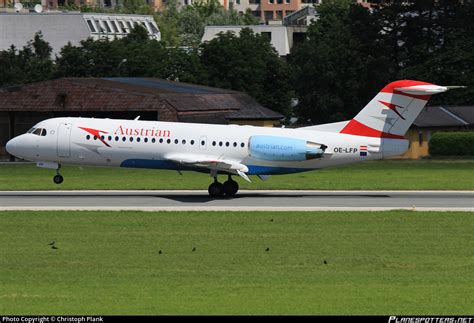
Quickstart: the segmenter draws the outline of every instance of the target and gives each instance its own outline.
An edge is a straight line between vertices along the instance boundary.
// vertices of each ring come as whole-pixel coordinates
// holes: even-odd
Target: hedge
[[[474,132],[435,132],[432,136],[429,142],[429,154],[432,156],[464,156],[469,155],[474,156]]]

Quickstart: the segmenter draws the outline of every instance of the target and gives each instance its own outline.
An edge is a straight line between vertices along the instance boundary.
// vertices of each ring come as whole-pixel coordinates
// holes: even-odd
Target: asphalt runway
[[[474,211],[474,191],[246,191],[242,190],[232,199],[214,199],[209,197],[207,191],[37,191],[0,191],[0,210],[131,210],[154,211],[275,211],[361,210],[369,211],[403,209],[425,211]]]

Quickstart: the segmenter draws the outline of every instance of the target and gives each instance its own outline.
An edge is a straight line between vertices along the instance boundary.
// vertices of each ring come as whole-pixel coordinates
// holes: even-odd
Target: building
[[[267,24],[271,24],[276,22],[280,22],[293,13],[305,8],[313,8],[323,3],[324,0],[220,0],[221,5],[228,9],[231,7],[238,12],[242,14],[250,9],[253,15],[258,18],[263,22]],[[354,0],[352,1],[366,8],[371,8],[377,5],[380,1],[377,2],[364,0]],[[181,0],[184,1],[192,1],[190,0]]]
[[[152,16],[142,15],[109,14],[89,13],[68,13],[56,12],[54,13],[0,13],[0,50],[4,50],[13,45],[18,48],[25,46],[28,41],[32,40],[35,34],[39,31],[43,33],[44,40],[48,42],[53,49],[53,55],[59,53],[61,48],[69,42],[74,45],[78,45],[80,41],[91,37],[95,39],[104,38],[112,39],[126,36],[135,25],[141,25],[145,27],[151,39],[161,40],[160,32]]]
[[[121,4],[120,0],[42,0],[38,2],[42,5],[43,11],[54,10],[58,9],[62,7],[69,6],[73,5],[79,8],[79,7],[83,6],[98,7],[108,9],[113,9]],[[162,0],[145,0],[145,3],[156,11],[160,9],[163,4]],[[0,0],[0,8],[13,8],[14,4],[22,1],[14,0]],[[28,9],[27,7],[31,2],[24,1],[24,7]]]
[[[133,119],[139,116],[143,120],[155,120],[181,122],[233,124],[247,124],[263,126],[278,125],[283,116],[260,105],[251,97],[245,93],[209,87],[150,78],[65,78],[0,89],[0,156],[6,156],[4,146],[9,139],[25,132],[39,121],[50,118],[65,116]]]
[[[256,34],[265,35],[269,40],[280,56],[285,56],[289,54],[291,49],[294,45],[296,43],[303,41],[307,30],[307,26],[295,26],[273,25],[243,25],[238,26],[206,26],[205,31],[201,40],[203,42],[209,41],[216,37],[220,32],[232,32],[238,35],[243,28],[249,28]]]
[[[429,149],[429,141],[433,132],[444,131],[472,131],[474,124],[474,106],[429,106],[424,108],[411,127],[405,136],[409,141],[409,150],[399,158],[408,159],[417,159],[429,156],[428,147]]]
[[[312,6],[308,6],[299,10],[288,15],[284,18],[284,25],[289,26],[308,26],[314,21],[318,19],[318,15],[316,9]]]

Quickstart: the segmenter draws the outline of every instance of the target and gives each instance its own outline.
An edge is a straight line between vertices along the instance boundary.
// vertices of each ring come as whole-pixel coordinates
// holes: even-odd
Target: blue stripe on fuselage
[[[208,173],[210,170],[203,168],[199,167],[185,166],[171,161],[165,160],[134,159],[127,159],[121,163],[120,167],[129,168],[138,168],[157,169],[180,170],[185,170],[201,172]],[[249,171],[246,175],[268,175],[287,174],[303,172],[311,170],[312,169],[299,168],[279,167],[265,166],[251,165],[247,165]]]

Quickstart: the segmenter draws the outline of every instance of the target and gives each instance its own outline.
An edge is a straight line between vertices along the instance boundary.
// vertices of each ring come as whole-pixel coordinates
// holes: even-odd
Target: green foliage
[[[377,56],[378,49],[375,39],[377,31],[373,29],[374,17],[370,12],[359,6],[349,6],[344,2],[338,2],[334,4],[323,4],[318,7],[319,20],[309,27],[307,41],[298,47],[290,59],[293,69],[293,82],[299,99],[298,114],[316,123],[339,121],[352,118],[368,101],[378,84],[386,82],[389,78],[386,72],[386,61],[382,55]]]
[[[55,67],[50,57],[52,50],[48,43],[44,40],[41,32],[35,33],[34,40],[28,42],[21,50],[18,50],[13,46],[4,51],[0,51],[0,65],[2,68],[0,75],[0,86],[6,86],[18,84],[22,84],[41,81],[53,78]]]
[[[178,11],[176,0],[172,0],[167,3],[166,7],[163,11],[156,14],[155,18],[162,34],[162,40],[169,46],[177,46],[198,47],[204,32],[205,25],[254,25],[259,23],[258,19],[252,16],[251,12],[247,12],[243,15],[239,15],[231,6],[227,11],[220,4],[218,0],[200,1],[195,1],[192,6],[187,6]]]
[[[324,315],[385,315],[392,313],[415,315],[472,315],[473,212],[419,212],[401,211],[379,212],[101,212],[94,211],[13,212],[0,212],[0,279],[1,293],[0,312],[12,315],[36,315],[41,312],[50,315],[188,315]],[[48,244],[54,240],[58,249],[54,250]]]
[[[309,29],[307,42],[296,48],[290,60],[293,72],[293,83],[300,102],[297,112],[303,117],[317,123],[343,120],[352,118],[386,83],[399,79],[416,79],[444,85],[474,85],[474,33],[474,3],[470,1],[428,1],[388,1],[378,9],[371,11],[366,10],[356,5],[348,5],[347,1],[324,2],[318,9],[320,17]],[[474,88],[471,86],[466,89],[453,91],[433,98],[432,104],[441,103],[448,104],[474,104]]]
[[[429,142],[429,151],[430,155],[435,156],[474,156],[474,132],[435,132],[432,136]]]
[[[243,28],[238,36],[232,32],[222,33],[212,40],[201,45],[201,62],[207,73],[207,85],[247,92],[265,106],[279,112],[287,112],[291,98],[291,92],[287,80],[289,76],[289,72],[284,62],[279,56],[266,37],[259,34],[254,34],[249,28]]]
[[[474,190],[474,159],[460,160],[389,160],[368,162],[295,174],[274,176],[266,181],[262,181],[257,178],[252,179],[252,183],[234,177],[239,183],[242,190],[283,190],[287,189],[294,190]],[[0,165],[0,190],[84,190],[99,189],[110,190],[119,189],[142,190],[171,190],[194,189],[201,190],[208,187],[211,180],[208,174],[204,174],[192,172],[184,172],[182,176],[176,176],[176,171],[141,169],[93,167],[62,166],[61,171],[65,179],[63,184],[57,185],[51,180],[54,175],[54,170],[37,168],[35,164],[29,165]]]
[[[197,2],[180,10],[176,0],[169,0],[165,9],[154,15],[162,35],[162,41],[149,40],[144,29],[138,26],[126,38],[110,40],[86,40],[75,46],[67,44],[53,62],[51,58],[51,49],[39,33],[23,49],[11,48],[0,52],[0,86],[21,84],[59,77],[108,77],[118,76],[157,77],[209,85],[247,92],[265,106],[287,115],[295,114],[314,123],[320,123],[350,119],[388,82],[405,78],[417,79],[444,85],[468,85],[466,89],[455,90],[433,98],[432,104],[474,104],[474,32],[474,3],[470,1],[429,0],[407,3],[403,1],[388,1],[378,9],[369,11],[346,0],[326,1],[318,7],[319,19],[310,26],[306,41],[296,46],[288,61],[282,60],[264,37],[244,29],[239,35],[223,34],[205,44],[199,44],[206,25],[220,24],[227,25],[258,24],[257,20],[248,12],[242,16],[233,10],[224,10],[217,0]],[[151,9],[141,0],[129,0],[117,11],[124,12],[146,13]],[[289,110],[290,98],[297,96],[299,103],[294,112]]]

